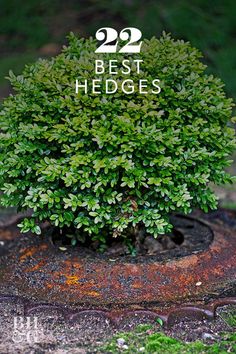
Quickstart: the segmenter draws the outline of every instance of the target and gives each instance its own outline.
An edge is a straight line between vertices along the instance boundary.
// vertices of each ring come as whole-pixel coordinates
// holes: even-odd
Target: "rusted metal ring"
[[[215,238],[206,250],[177,259],[162,262],[152,261],[146,263],[138,262],[105,259],[88,255],[73,254],[60,252],[45,238],[34,236],[21,237],[11,249],[7,257],[2,257],[0,263],[0,274],[1,293],[17,294],[28,298],[32,298],[49,303],[72,305],[78,305],[95,306],[101,309],[108,309],[126,306],[135,306],[162,307],[189,302],[197,303],[203,299],[230,296],[235,296],[234,290],[236,270],[236,231],[224,224],[209,223]]]

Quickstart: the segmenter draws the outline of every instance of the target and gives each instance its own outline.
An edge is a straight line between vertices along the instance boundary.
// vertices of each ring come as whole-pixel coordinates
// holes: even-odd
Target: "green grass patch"
[[[139,325],[134,331],[121,333],[117,334],[98,350],[99,353],[121,353],[128,354],[139,353],[174,354],[182,354],[207,353],[211,354],[218,353],[236,353],[236,333],[231,333],[222,335],[222,340],[211,345],[207,345],[201,341],[196,341],[192,343],[185,343],[176,339],[167,336],[161,332],[154,332],[153,326],[147,325]],[[123,346],[119,347],[117,339],[122,338],[125,342]]]

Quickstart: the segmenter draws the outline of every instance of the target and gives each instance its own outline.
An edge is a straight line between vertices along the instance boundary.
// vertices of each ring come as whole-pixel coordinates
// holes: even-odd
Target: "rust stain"
[[[7,230],[7,229],[5,230],[1,230],[0,233],[0,240],[6,241],[15,239],[16,235],[18,238],[20,235],[20,233],[16,233],[16,234],[11,231],[12,230]]]
[[[143,284],[140,282],[134,282],[132,286],[132,288],[137,289],[138,289],[142,288]]]
[[[86,293],[88,294],[86,295],[94,297],[99,297],[100,295],[100,293],[95,291],[90,291]]]
[[[65,274],[66,278],[65,284],[68,285],[77,285],[78,283],[79,277],[77,276],[70,275],[66,275]]]
[[[33,291],[30,280],[37,282],[37,296],[46,297],[58,303],[93,303],[99,306],[123,304],[140,304],[144,302],[151,303],[169,303],[186,299],[195,299],[212,292],[217,292],[222,285],[231,284],[235,278],[236,270],[236,231],[214,224],[212,228],[214,235],[214,239],[208,250],[166,262],[153,261],[144,263],[137,261],[137,263],[130,262],[111,262],[107,259],[99,257],[87,256],[64,254],[62,259],[55,248],[48,243],[41,243],[40,238],[35,237],[35,242],[33,246],[16,251],[12,250],[13,255],[8,257],[9,267],[3,270],[5,282],[9,279],[14,282],[16,287],[21,288],[21,280],[27,289],[27,295],[31,295]],[[32,262],[32,257],[36,264],[24,268],[28,260]],[[38,271],[46,276],[41,276],[39,284],[37,276]]]
[[[196,266],[199,262],[199,257],[197,255],[193,255],[190,257],[184,257],[183,259],[179,260],[178,265],[179,268],[183,268],[186,269],[188,267],[192,267]],[[174,264],[176,263],[175,261],[171,261],[169,265]]]
[[[31,272],[39,270],[46,262],[46,260],[43,260],[41,261],[34,266],[30,268],[25,269],[24,272],[28,273]]]
[[[45,285],[48,289],[52,289],[53,288],[53,284],[47,283]]]
[[[27,258],[31,258],[39,251],[43,251],[47,249],[48,249],[48,245],[43,243],[37,246],[38,247],[34,246],[30,247],[25,250],[24,250],[20,253],[24,253],[20,256],[20,262],[24,262]]]
[[[37,248],[33,247],[32,248],[28,250],[20,256],[20,262],[23,262],[28,258],[33,256],[37,250]]]

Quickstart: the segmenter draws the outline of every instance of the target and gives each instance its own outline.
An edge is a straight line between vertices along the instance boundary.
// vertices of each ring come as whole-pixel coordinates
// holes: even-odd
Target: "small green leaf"
[[[71,241],[71,245],[74,246],[77,244],[77,239],[73,238]]]
[[[162,319],[158,317],[156,320],[157,323],[162,327],[164,323]]]

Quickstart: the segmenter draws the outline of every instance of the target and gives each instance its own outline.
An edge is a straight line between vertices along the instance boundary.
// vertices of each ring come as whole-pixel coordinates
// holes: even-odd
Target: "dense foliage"
[[[171,229],[169,214],[174,211],[189,213],[193,207],[200,207],[205,211],[216,206],[216,199],[209,187],[209,182],[220,183],[230,182],[231,178],[223,169],[230,164],[227,158],[235,147],[234,130],[227,125],[231,118],[232,100],[226,98],[221,80],[205,74],[205,66],[200,61],[201,54],[187,42],[176,41],[165,35],[159,39],[145,40],[138,58],[143,60],[142,71],[139,75],[133,70],[129,76],[136,82],[141,78],[151,81],[156,78],[160,79],[162,91],[159,95],[150,93],[146,96],[137,92],[127,95],[120,91],[113,95],[75,93],[75,82],[76,78],[94,80],[94,62],[96,58],[114,59],[114,54],[95,54],[96,41],[79,39],[71,35],[69,44],[60,55],[49,60],[39,60],[33,65],[26,67],[22,75],[16,77],[11,71],[9,78],[16,93],[5,100],[0,116],[1,135],[0,146],[0,186],[4,193],[1,197],[1,205],[33,209],[32,218],[25,219],[21,226],[23,232],[30,230],[40,234],[39,222],[47,219],[60,228],[74,226],[95,237],[105,238],[109,233],[117,236],[140,225],[144,225],[148,233],[156,236]],[[114,78],[118,81],[125,79],[120,71]],[[106,72],[102,79],[111,78]],[[127,55],[130,60],[134,60],[135,56]],[[119,54],[119,62],[124,58]]]

